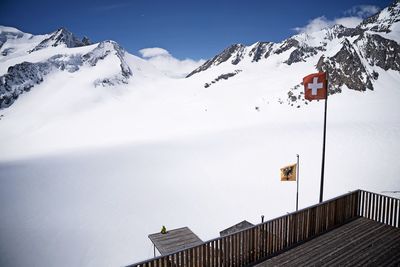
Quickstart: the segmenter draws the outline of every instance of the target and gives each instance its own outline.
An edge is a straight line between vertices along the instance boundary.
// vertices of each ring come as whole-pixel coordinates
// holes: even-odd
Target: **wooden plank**
[[[390,210],[391,208],[390,214],[391,212],[390,225],[393,226],[394,226],[394,216],[395,210],[394,212],[395,199],[391,198],[392,202],[391,200],[391,205]]]
[[[236,234],[232,236],[232,266],[237,266],[237,261],[236,263],[237,259],[237,234]]]
[[[238,243],[239,241],[238,248],[238,260],[239,266],[242,266],[243,264],[243,232],[240,232],[238,236]]]
[[[190,266],[190,250],[185,250],[185,266],[189,266],[188,267]]]
[[[319,257],[319,251],[322,247],[327,250],[331,249],[336,247],[335,241],[343,237],[347,238],[349,234],[347,230],[342,232],[336,233],[335,237],[331,239],[328,239],[323,242],[316,242],[310,241],[304,244],[308,244],[307,248],[308,252],[303,251],[297,251],[297,248],[293,249],[296,253],[291,254],[292,258],[291,265],[296,266],[304,266],[313,265],[309,263],[311,263],[314,259]],[[361,229],[367,233],[371,230],[367,220],[367,222],[363,221],[362,223],[356,225],[358,226],[351,229],[357,228],[355,229],[360,228],[360,224],[361,225]],[[299,260],[295,260],[298,256]],[[356,232],[359,233],[359,231]]]
[[[377,206],[378,200],[378,196],[379,195],[375,194],[373,196],[373,212],[372,219],[376,221],[378,212],[378,204]]]
[[[209,242],[205,244],[202,242],[192,249],[181,251],[180,249],[168,254],[170,256],[143,262],[136,266],[239,266],[251,264],[263,257],[281,251],[289,246],[308,239],[333,228],[339,224],[345,223],[359,215],[379,221],[389,225],[399,226],[400,200],[365,191],[357,191],[300,211],[283,216],[239,233],[233,234],[217,240]],[[169,231],[170,235],[154,234],[148,236],[160,246],[169,247],[172,243],[176,246],[186,246],[185,241],[197,241],[197,235],[187,236],[187,229],[182,228]]]
[[[390,202],[391,198],[387,197],[386,210],[386,216],[385,223],[388,224],[389,224],[390,212]]]
[[[378,210],[377,220],[378,222],[381,221],[382,211],[382,195],[379,195],[378,198],[377,208]]]
[[[254,235],[253,230],[255,229],[249,229],[249,261],[251,264],[254,260]]]
[[[400,263],[399,251],[400,245],[400,229],[381,224],[377,222],[363,218],[359,218],[316,238],[284,253],[270,259],[261,264],[257,265],[258,267],[269,266],[278,266],[282,265],[289,266],[353,266],[358,265],[363,266],[367,265],[374,266],[398,266]]]
[[[267,222],[266,225],[266,255],[264,256],[269,256],[271,253],[271,235],[270,226],[270,222]]]
[[[365,195],[366,197],[366,192],[364,191],[362,191],[362,209],[361,216],[365,217],[366,211],[365,213],[366,209],[366,200]]]
[[[178,254],[177,266],[181,267],[184,266],[184,252],[182,251],[181,250]]]
[[[214,252],[218,253],[216,255],[216,266],[218,267],[222,267],[222,254],[221,239],[217,239],[219,240],[216,240],[216,251]]]
[[[255,227],[254,229],[255,237],[254,235],[255,241],[255,261],[258,261],[260,257],[260,244],[259,240],[260,236],[259,226]]]
[[[393,226],[395,227],[399,227],[398,222],[399,221],[398,216],[399,213],[398,212],[400,200],[396,199],[394,205],[394,222]]]
[[[263,249],[262,247],[263,254],[262,252],[262,257],[266,257],[267,255],[267,243],[268,239],[266,238],[268,238],[267,229],[267,224],[264,223],[263,226]]]
[[[206,253],[208,258],[208,262],[210,267],[214,267],[215,266],[214,261],[214,256],[213,249],[214,251],[213,245],[213,241],[212,241],[208,243],[206,247]]]

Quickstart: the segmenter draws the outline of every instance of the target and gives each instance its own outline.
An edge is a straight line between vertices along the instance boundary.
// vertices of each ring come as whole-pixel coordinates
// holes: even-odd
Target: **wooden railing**
[[[400,226],[400,220],[399,216],[400,210],[400,199],[390,197],[366,191],[359,190],[359,201],[360,203],[358,212],[360,216],[370,219],[392,226],[399,228]]]
[[[361,216],[394,226],[399,228],[399,214],[400,200],[365,191],[357,190],[321,203],[257,225],[251,228],[226,236],[210,240],[200,245],[189,248],[170,254],[151,259],[131,265],[129,267],[161,267],[174,266],[178,267],[185,266],[189,267],[200,266],[210,267],[245,266],[255,264],[293,247]]]

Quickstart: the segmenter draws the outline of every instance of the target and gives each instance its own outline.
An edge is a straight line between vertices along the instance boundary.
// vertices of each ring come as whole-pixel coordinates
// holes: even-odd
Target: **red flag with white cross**
[[[313,100],[326,99],[327,97],[327,82],[326,73],[322,72],[317,73],[311,74],[303,78],[303,82],[305,91],[305,99],[312,101]]]

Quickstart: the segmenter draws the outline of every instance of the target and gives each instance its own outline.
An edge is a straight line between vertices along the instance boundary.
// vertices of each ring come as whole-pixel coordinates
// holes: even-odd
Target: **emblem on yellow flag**
[[[280,169],[281,171],[281,181],[296,181],[296,174],[297,164],[292,164],[294,165],[289,165]]]

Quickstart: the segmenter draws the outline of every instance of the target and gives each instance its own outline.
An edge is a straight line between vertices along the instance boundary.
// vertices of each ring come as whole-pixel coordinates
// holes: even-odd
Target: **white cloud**
[[[158,69],[164,73],[168,76],[174,78],[183,78],[195,69],[201,65],[206,61],[202,59],[197,61],[192,59],[187,59],[181,60],[174,57],[166,50],[162,48],[155,47],[153,48],[146,48],[139,50],[140,55],[141,53],[142,58],[154,65]]]
[[[303,27],[298,27],[294,28],[294,30],[300,33],[310,33],[318,31],[324,28],[328,27],[332,25],[333,25],[331,20],[330,22],[325,16],[320,16],[322,17],[318,17],[309,21],[307,25]]]
[[[145,48],[140,50],[139,52],[142,56],[144,58],[150,58],[160,56],[171,56],[169,52],[166,50],[162,48],[155,47],[153,48]]]
[[[293,29],[300,33],[310,33],[318,31],[324,28],[332,26],[336,24],[339,24],[349,28],[353,28],[357,26],[364,18],[372,15],[376,13],[380,10],[379,7],[371,5],[359,5],[353,7],[343,13],[348,16],[341,17],[333,19],[329,19],[324,16],[317,17],[309,21],[308,24],[302,27],[297,27]]]
[[[360,18],[365,18],[375,14],[375,13],[379,12],[380,8],[378,6],[370,5],[357,5],[346,11],[345,12],[346,15],[350,15],[359,17]]]
[[[339,24],[349,28],[354,28],[359,25],[362,21],[362,19],[358,17],[344,17],[336,19],[335,18],[334,24]]]

